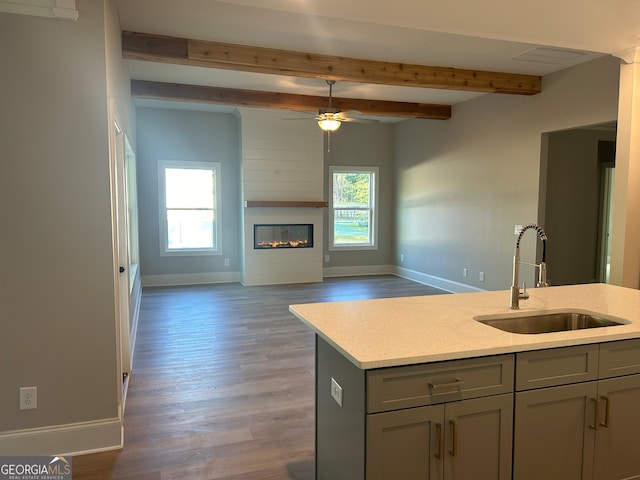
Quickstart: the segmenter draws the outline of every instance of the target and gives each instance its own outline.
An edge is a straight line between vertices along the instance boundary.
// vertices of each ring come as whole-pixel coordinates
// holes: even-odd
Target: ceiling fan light
[[[341,123],[339,120],[331,119],[324,119],[318,121],[318,124],[323,131],[335,131],[340,127]]]

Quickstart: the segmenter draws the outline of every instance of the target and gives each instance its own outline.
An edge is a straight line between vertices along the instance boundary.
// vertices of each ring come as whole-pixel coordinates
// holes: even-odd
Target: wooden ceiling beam
[[[319,109],[327,107],[328,98],[326,97],[247,90],[136,80],[131,80],[131,93],[134,98],[148,98],[239,106],[285,109],[299,111],[305,111],[316,113]],[[354,110],[366,115],[444,120],[451,118],[451,105],[438,105],[404,102],[354,99],[334,97],[332,101],[332,106],[343,111]]]
[[[541,92],[541,77],[529,75],[386,62],[239,45],[130,32],[122,32],[122,49],[124,58],[139,60],[290,76],[352,82],[491,93],[533,95]]]

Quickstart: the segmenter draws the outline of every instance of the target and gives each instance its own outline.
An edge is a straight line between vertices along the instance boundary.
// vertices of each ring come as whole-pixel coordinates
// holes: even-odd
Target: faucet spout
[[[519,270],[521,264],[531,265],[539,269],[539,273],[537,287],[546,287],[549,285],[547,281],[546,250],[546,246],[547,236],[543,229],[537,224],[527,224],[522,229],[518,235],[515,246],[513,262],[513,279],[510,291],[510,309],[519,309],[519,301],[528,299],[529,295],[526,291],[526,286],[521,293],[519,286]],[[539,239],[542,241],[542,260],[540,264],[533,264],[520,261],[520,243],[525,232],[531,229],[535,230],[538,234]]]

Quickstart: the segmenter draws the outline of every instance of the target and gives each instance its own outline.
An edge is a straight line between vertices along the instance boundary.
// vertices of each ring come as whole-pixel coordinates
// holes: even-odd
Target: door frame
[[[129,266],[128,256],[125,154],[125,135],[114,104],[114,99],[109,99],[109,163],[112,229],[113,268],[116,340],[116,378],[119,421],[123,423],[125,399],[131,367],[129,316],[130,295],[128,270]],[[123,266],[125,271],[120,271]]]

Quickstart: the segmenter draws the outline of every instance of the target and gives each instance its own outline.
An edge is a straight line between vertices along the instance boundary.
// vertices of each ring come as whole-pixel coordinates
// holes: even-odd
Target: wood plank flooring
[[[239,284],[221,284],[185,287],[147,288],[143,292],[133,370],[126,403],[124,449],[116,451],[79,456],[73,459],[73,479],[161,480],[185,478],[232,480],[313,480],[314,473],[314,335],[288,311],[288,304],[434,294],[445,292],[393,276],[330,278],[323,283],[256,287],[245,287]]]

